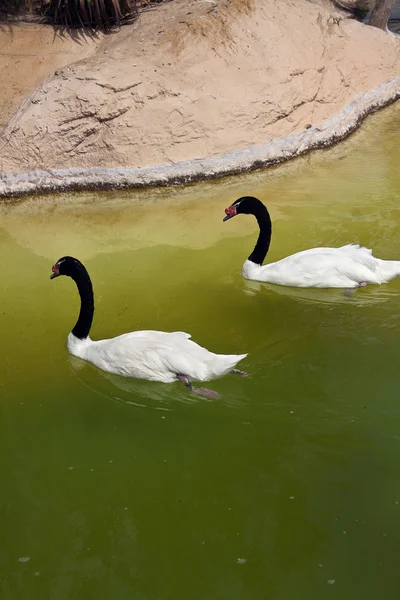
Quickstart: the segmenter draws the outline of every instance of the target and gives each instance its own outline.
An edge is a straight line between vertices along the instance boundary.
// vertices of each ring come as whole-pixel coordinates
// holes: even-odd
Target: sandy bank
[[[400,97],[400,40],[394,36],[361,24],[328,7],[327,3],[307,0],[220,0],[213,2],[175,0],[141,16],[140,23],[130,26],[98,43],[88,57],[52,75],[26,99],[0,135],[0,195],[9,195],[43,190],[156,185],[218,176],[274,163],[341,139],[356,127],[366,114]]]
[[[60,29],[56,31],[50,27],[42,25],[25,23],[15,24],[0,24],[0,130],[5,126],[22,103],[23,99],[45,80],[49,76],[53,75],[55,71],[90,56],[97,48],[105,37],[101,34],[93,35],[82,35],[77,32],[72,38]]]

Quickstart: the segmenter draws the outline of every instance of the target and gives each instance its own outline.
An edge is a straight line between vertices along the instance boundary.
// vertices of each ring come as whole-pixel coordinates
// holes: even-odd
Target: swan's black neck
[[[72,331],[73,335],[82,340],[87,338],[92,324],[94,313],[94,300],[92,284],[89,276],[85,268],[81,263],[70,275],[75,282],[77,286],[81,300],[81,306],[78,319]]]
[[[256,218],[260,229],[260,233],[256,244],[252,253],[248,258],[248,260],[261,266],[269,249],[272,231],[272,226],[269,213],[266,207],[259,201],[253,209],[251,212]]]

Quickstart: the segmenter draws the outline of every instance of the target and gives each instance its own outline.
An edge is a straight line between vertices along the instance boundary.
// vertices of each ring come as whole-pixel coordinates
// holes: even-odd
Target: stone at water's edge
[[[388,29],[392,32],[397,34],[400,35],[400,0],[396,0],[395,5],[390,16],[390,18],[388,24]]]
[[[396,0],[395,5],[390,16],[390,19],[393,20],[400,20],[400,0]]]
[[[323,148],[343,139],[357,128],[366,116],[400,98],[400,78],[396,78],[359,97],[337,116],[320,127],[308,126],[301,134],[289,136],[262,146],[257,146],[211,159],[195,160],[154,166],[141,169],[119,168],[66,169],[58,170],[36,171],[18,174],[0,174],[0,197],[7,197],[46,192],[134,188],[187,183],[200,180],[213,179],[231,174],[236,174],[276,164],[300,155],[312,149]]]

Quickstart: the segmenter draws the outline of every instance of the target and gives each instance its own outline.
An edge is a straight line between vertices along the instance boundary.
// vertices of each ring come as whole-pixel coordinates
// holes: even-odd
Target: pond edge
[[[299,134],[292,134],[265,144],[256,146],[207,159],[198,159],[139,168],[105,168],[101,167],[81,169],[76,168],[40,170],[20,173],[0,173],[0,198],[6,198],[37,194],[73,191],[110,190],[174,185],[214,179],[264,168],[289,160],[312,150],[328,147],[343,139],[356,130],[364,119],[370,114],[400,99],[400,76],[383,83],[372,90],[359,96],[343,109],[338,115],[319,126],[312,126]]]

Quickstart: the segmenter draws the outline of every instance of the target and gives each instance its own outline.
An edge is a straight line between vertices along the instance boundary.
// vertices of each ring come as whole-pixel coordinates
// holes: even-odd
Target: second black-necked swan
[[[270,216],[266,207],[259,199],[249,196],[245,196],[236,200],[232,205],[225,209],[224,222],[239,214],[253,214],[257,220],[260,231],[258,239],[253,251],[243,265],[242,276],[247,279],[271,283],[284,286],[326,288],[351,288],[362,287],[368,284],[381,284],[400,276],[400,261],[378,259],[372,256],[372,251],[357,244],[350,244],[338,248],[318,247],[296,253],[276,262],[264,265],[262,264],[269,250],[272,228]]]

